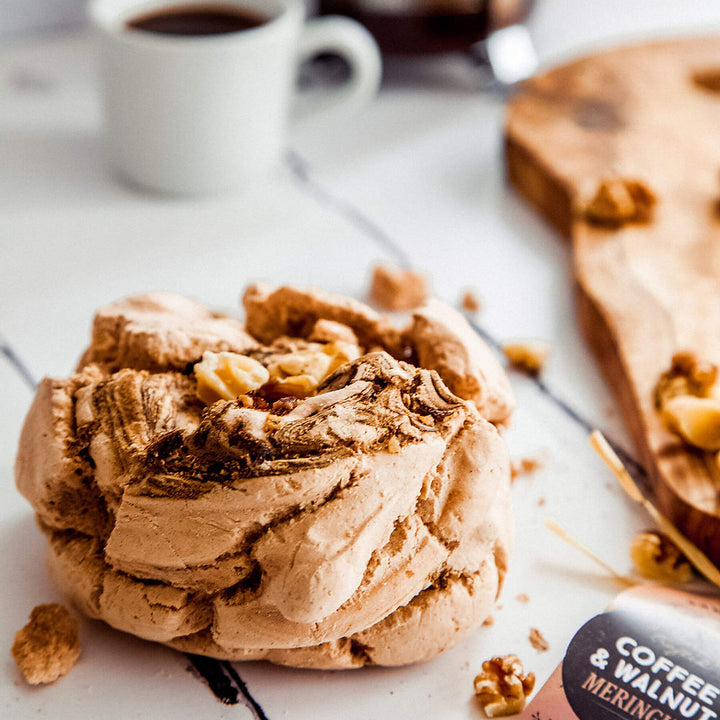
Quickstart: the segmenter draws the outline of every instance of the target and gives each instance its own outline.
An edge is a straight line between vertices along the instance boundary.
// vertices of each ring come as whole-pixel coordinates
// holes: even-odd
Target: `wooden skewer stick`
[[[720,571],[700,549],[689,540],[645,498],[615,452],[600,431],[595,430],[590,436],[591,444],[615,475],[626,493],[634,500],[643,506],[657,524],[661,532],[668,536],[680,549],[694,567],[706,578],[720,588]]]
[[[625,585],[632,586],[639,584],[636,580],[620,574],[588,548],[571,535],[552,518],[545,519],[545,527],[558,537],[570,545],[584,554],[594,562],[601,567],[615,579]]]

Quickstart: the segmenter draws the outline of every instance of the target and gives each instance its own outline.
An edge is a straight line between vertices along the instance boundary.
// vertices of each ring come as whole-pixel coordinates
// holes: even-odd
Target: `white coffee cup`
[[[208,194],[232,188],[248,187],[277,164],[285,141],[285,130],[295,89],[298,66],[303,60],[321,52],[339,53],[348,63],[352,74],[347,84],[333,94],[332,102],[318,103],[318,112],[326,112],[330,104],[359,108],[376,94],[381,75],[380,55],[374,40],[362,26],[344,17],[322,17],[305,22],[302,0],[91,0],[88,13],[100,36],[101,82],[107,143],[112,165],[128,181],[156,191],[183,194]],[[128,21],[160,8],[231,5],[259,13],[269,19],[258,27],[225,34],[184,36],[161,34],[127,28]]]

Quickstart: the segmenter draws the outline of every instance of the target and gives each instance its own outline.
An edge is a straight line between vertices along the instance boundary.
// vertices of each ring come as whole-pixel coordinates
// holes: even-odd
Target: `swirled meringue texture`
[[[357,301],[307,290],[253,286],[245,292],[246,325],[181,297],[158,293],[131,297],[101,309],[95,317],[91,343],[71,378],[42,380],[23,428],[16,464],[16,485],[32,505],[49,542],[51,571],[57,583],[82,611],[119,629],[184,650],[229,659],[262,659],[301,667],[350,668],[367,664],[398,665],[426,660],[457,644],[491,612],[503,580],[512,538],[509,461],[498,427],[509,419],[514,403],[507,378],[489,350],[455,311],[437,303],[417,311],[403,330]],[[276,351],[322,338],[330,332],[357,339],[362,354],[324,379],[313,396],[285,404],[282,413],[258,391],[254,398],[201,403],[192,369],[206,351],[239,353],[267,363]]]

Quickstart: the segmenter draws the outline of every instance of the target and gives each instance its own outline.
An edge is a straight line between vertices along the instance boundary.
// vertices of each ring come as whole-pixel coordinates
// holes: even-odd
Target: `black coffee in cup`
[[[232,4],[179,4],[155,9],[132,18],[125,23],[128,29],[167,35],[197,36],[218,35],[238,32],[258,27],[269,21],[269,17],[256,10]]]

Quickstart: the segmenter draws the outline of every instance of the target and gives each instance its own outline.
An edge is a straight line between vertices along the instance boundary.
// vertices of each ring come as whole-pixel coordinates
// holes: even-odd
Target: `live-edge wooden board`
[[[720,92],[706,86],[720,79],[720,37],[657,42],[617,49],[584,58],[535,77],[523,85],[509,104],[506,125],[506,155],[509,179],[518,191],[572,242],[580,324],[616,396],[643,464],[648,470],[655,499],[661,511],[720,566],[720,468],[716,455],[692,450],[664,427],[652,403],[655,385],[677,350],[692,350],[701,359],[720,364]],[[593,226],[578,211],[595,193],[601,181],[610,178],[639,179],[658,196],[652,222],[613,229]],[[695,81],[698,73],[707,75],[705,87]]]

